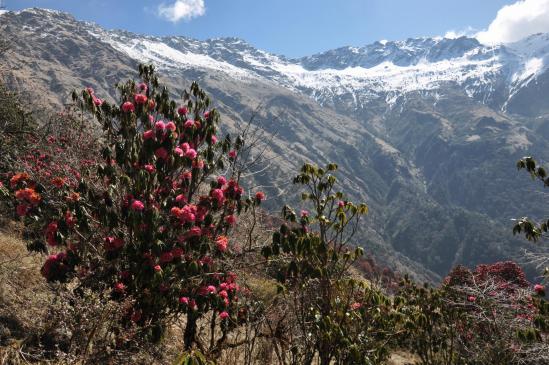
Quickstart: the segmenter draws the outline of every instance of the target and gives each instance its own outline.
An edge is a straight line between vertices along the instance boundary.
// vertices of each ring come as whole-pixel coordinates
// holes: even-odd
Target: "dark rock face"
[[[287,183],[302,162],[311,161],[322,164],[332,161],[340,165],[343,187],[353,199],[367,201],[371,212],[355,241],[397,270],[408,271],[430,281],[444,274],[455,264],[471,265],[515,258],[526,244],[512,236],[510,219],[528,214],[539,219],[549,212],[547,207],[539,203],[544,191],[515,169],[515,159],[531,154],[543,161],[549,160],[549,97],[549,73],[544,65],[549,64],[549,41],[546,35],[536,35],[516,45],[487,47],[470,38],[446,39],[410,39],[400,42],[379,42],[363,47],[345,47],[294,61],[256,49],[242,40],[231,38],[198,41],[182,37],[147,37],[120,31],[106,31],[93,24],[81,22],[63,13],[32,9],[18,13],[7,13],[0,16],[0,33],[10,39],[12,49],[0,60],[6,67],[5,81],[12,87],[25,91],[38,102],[57,108],[67,101],[71,89],[92,86],[98,95],[113,96],[115,81],[134,76],[137,62],[153,62],[158,66],[165,82],[178,94],[195,79],[211,94],[225,119],[227,131],[236,132],[242,122],[256,114],[255,123],[264,130],[272,167],[254,176],[255,182],[266,186],[270,206],[276,213],[283,202],[296,199]],[[522,198],[536,191],[530,201]]]

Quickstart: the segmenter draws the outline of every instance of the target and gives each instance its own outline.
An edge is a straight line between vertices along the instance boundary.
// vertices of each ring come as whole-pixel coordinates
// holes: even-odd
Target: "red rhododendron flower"
[[[124,293],[124,292],[126,288],[124,284],[120,282],[117,282],[114,287],[114,291],[117,293]]]
[[[234,225],[236,222],[236,217],[233,215],[227,215],[229,216],[225,217],[225,221],[230,225]]]
[[[15,187],[19,182],[21,182],[25,181],[29,179],[29,175],[26,173],[19,173],[15,175],[10,179],[10,185],[11,187]]]
[[[179,301],[180,304],[189,305],[189,298],[187,297],[181,297],[180,296]]]
[[[134,97],[136,104],[142,105],[146,103],[148,99],[146,95],[140,94],[136,94]]]
[[[127,113],[130,112],[134,112],[135,108],[135,106],[130,102],[128,101],[122,104],[122,110]]]
[[[134,200],[131,205],[131,209],[135,211],[142,211],[144,208],[144,204],[139,200]]]
[[[18,216],[24,216],[29,212],[31,207],[29,205],[25,204],[19,204],[16,208],[16,212]]]
[[[58,177],[55,178],[51,180],[52,185],[53,185],[58,188],[62,188],[66,181],[66,178]]]
[[[150,173],[154,173],[156,170],[155,166],[150,164],[146,164],[144,167],[145,170]]]
[[[180,107],[178,110],[178,114],[182,116],[187,114],[188,110],[186,107]]]
[[[226,178],[222,176],[220,176],[217,179],[218,186],[219,184],[221,188],[222,187],[226,184]]]
[[[255,196],[257,200],[261,201],[265,200],[265,194],[262,192],[260,191],[256,193]]]
[[[171,252],[174,259],[182,257],[184,253],[183,249],[177,247],[173,249],[172,250]]]
[[[164,264],[173,261],[173,257],[174,259],[172,252],[165,252],[161,254],[160,259],[160,263]]]
[[[164,160],[168,158],[168,151],[163,147],[161,147],[154,151],[156,157]]]

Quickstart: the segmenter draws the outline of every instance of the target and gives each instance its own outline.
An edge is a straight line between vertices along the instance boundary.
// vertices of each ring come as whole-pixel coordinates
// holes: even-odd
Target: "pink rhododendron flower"
[[[544,286],[540,284],[536,284],[534,287],[534,291],[539,294],[545,293],[544,292]]]
[[[187,152],[190,148],[190,147],[189,143],[185,143],[187,142],[183,143],[182,143],[180,147],[184,152]]]
[[[182,149],[178,147],[174,148],[174,151],[173,151],[175,155],[182,157],[184,156],[184,153]]]
[[[207,293],[210,294],[215,294],[217,290],[216,290],[215,286],[211,285],[209,285],[206,289]]]
[[[175,199],[176,203],[180,204],[185,203],[187,202],[187,198],[184,194],[180,194],[178,195],[177,195]]]
[[[148,130],[144,132],[143,135],[144,140],[146,140],[153,139],[155,135],[153,130]]]
[[[204,118],[207,119],[209,117],[210,113],[211,112],[207,111],[205,112],[204,113]]]
[[[221,252],[225,252],[227,250],[228,244],[228,238],[225,236],[219,236],[216,240],[216,245],[217,249]]]
[[[218,185],[222,187],[223,186],[227,183],[225,182],[227,182],[225,177],[221,176],[220,175],[217,179],[217,181]]]
[[[211,196],[217,201],[218,205],[222,205],[225,199],[224,194],[222,189],[213,189],[211,192]]]
[[[149,89],[148,88],[147,84],[142,82],[137,85],[138,90],[145,92]]]
[[[343,208],[345,206],[345,202],[341,201],[339,201],[338,204],[339,208]]]
[[[163,121],[157,121],[155,124],[155,129],[158,131],[164,131],[166,128],[166,126]]]
[[[362,307],[362,304],[358,302],[357,302],[350,304],[350,309],[352,310],[356,310]]]
[[[234,150],[231,150],[228,154],[229,157],[234,159],[235,157],[236,159],[237,154],[238,153]]]
[[[176,131],[176,126],[174,122],[172,121],[171,121],[166,124],[166,129],[173,132]]]
[[[128,101],[122,104],[122,110],[127,113],[129,112],[133,112],[135,110],[135,106],[130,102]]]
[[[228,312],[224,311],[220,313],[219,316],[222,320],[225,320],[230,317],[229,316]]]
[[[155,265],[153,268],[155,272],[160,272],[162,269],[160,265]]]
[[[184,126],[186,129],[191,128],[195,125],[195,122],[196,121],[188,119],[190,120],[186,120],[186,123],[185,121]]]
[[[216,144],[217,142],[217,137],[214,135],[212,135],[210,140],[211,142],[211,144]]]
[[[300,212],[302,218],[308,217],[309,216],[309,212],[306,210],[301,210],[301,214]]]
[[[136,104],[142,105],[146,103],[148,99],[146,95],[140,94],[136,94],[134,97],[134,102],[135,100]]]
[[[146,164],[145,166],[144,164],[144,168],[147,172],[151,173],[154,173],[156,170],[155,166],[151,164]]]
[[[178,114],[182,116],[187,114],[188,110],[187,107],[180,107],[178,110]]]
[[[93,95],[92,99],[95,106],[101,106],[103,104],[103,100],[101,100],[101,99],[94,96]]]
[[[144,208],[144,204],[139,200],[134,200],[131,205],[131,209],[135,211],[142,211]]]
[[[222,290],[220,291],[219,291],[218,295],[222,298],[228,298],[228,294],[226,290]]]
[[[181,297],[180,296],[179,301],[180,304],[189,305],[189,298],[187,297]]]
[[[197,154],[197,152],[193,149],[189,149],[189,150],[185,152],[185,156],[190,159],[192,159],[196,158]]]
[[[476,297],[471,295],[467,297],[467,301],[471,302],[475,302],[476,301]]]

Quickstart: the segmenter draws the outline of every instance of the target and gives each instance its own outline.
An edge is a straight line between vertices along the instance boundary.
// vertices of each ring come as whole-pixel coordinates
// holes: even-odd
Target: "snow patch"
[[[480,140],[482,138],[478,135],[470,135],[472,136],[468,136],[466,139],[467,142],[476,142]]]

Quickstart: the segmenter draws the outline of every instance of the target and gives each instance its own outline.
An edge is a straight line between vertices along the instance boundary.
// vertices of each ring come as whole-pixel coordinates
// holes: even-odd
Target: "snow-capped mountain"
[[[372,100],[383,97],[390,105],[401,96],[411,92],[437,92],[445,83],[458,86],[470,97],[505,109],[509,102],[517,93],[549,68],[549,34],[536,34],[514,44],[494,46],[485,46],[473,38],[462,37],[457,39],[437,38],[420,38],[401,41],[382,41],[360,47],[344,47],[298,59],[292,59],[262,51],[237,38],[220,38],[200,41],[180,36],[154,37],[121,31],[109,31],[91,23],[82,23],[91,35],[138,61],[152,62],[162,69],[180,71],[189,69],[223,73],[232,78],[252,82],[258,79],[275,83],[292,90],[304,93],[322,104],[333,103],[339,96],[350,96],[357,107],[363,106]],[[30,14],[38,11],[52,18],[71,18],[62,12],[28,9],[19,13]],[[55,26],[48,29],[35,29],[45,36],[55,33]]]
[[[397,97],[413,91],[436,91],[445,83],[453,83],[460,87],[471,97],[483,101],[492,101],[496,85],[503,85],[506,100],[499,100],[502,108],[523,87],[549,68],[549,34],[536,34],[512,45],[488,46],[483,45],[473,38],[462,37],[457,39],[435,38],[424,38],[393,42],[378,42],[362,47],[345,47],[298,59],[290,59],[256,49],[242,40],[235,38],[226,38],[198,41],[183,37],[148,37],[125,32],[106,31],[91,25],[90,33],[136,60],[146,60],[170,70],[195,69],[214,70],[240,80],[264,79],[309,95],[322,104],[329,102],[342,95],[351,95],[359,107],[376,98],[383,97],[389,102],[394,101]]]
[[[345,47],[298,59],[292,59],[259,50],[237,37],[200,41],[180,36],[156,37],[103,29],[95,24],[78,21],[68,14],[40,9],[29,9],[17,13],[9,12],[0,15],[0,35],[10,39],[11,50],[0,57],[2,79],[10,86],[26,92],[34,102],[59,108],[73,89],[91,85],[99,95],[115,98],[114,82],[135,76],[135,66],[142,62],[152,62],[159,68],[163,81],[177,94],[195,79],[213,96],[229,131],[238,132],[238,123],[256,115],[265,134],[270,167],[254,177],[272,199],[268,202],[275,210],[292,195],[287,183],[300,164],[305,161],[320,163],[335,162],[339,164],[343,187],[355,200],[368,202],[371,213],[358,238],[361,244],[400,270],[420,273],[426,278],[446,274],[450,267],[459,263],[470,265],[510,258],[518,254],[523,242],[512,237],[509,220],[529,213],[538,218],[549,214],[546,207],[537,203],[546,196],[515,170],[515,160],[529,154],[549,162],[549,34],[536,34],[514,44],[486,47],[473,38],[427,38],[377,42],[363,47]]]

